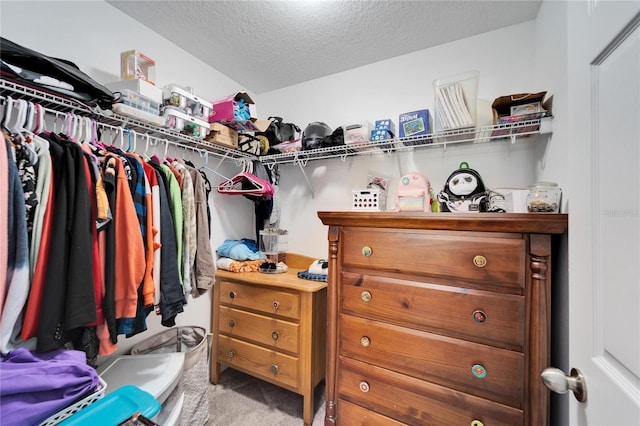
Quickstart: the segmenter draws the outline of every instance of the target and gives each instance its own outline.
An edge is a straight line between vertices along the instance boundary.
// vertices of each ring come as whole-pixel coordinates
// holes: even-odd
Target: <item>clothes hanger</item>
[[[217,186],[217,191],[222,194],[235,195],[258,195],[266,197],[271,197],[274,193],[274,189],[270,182],[261,179],[251,173],[245,171],[241,171],[230,179],[223,182]]]

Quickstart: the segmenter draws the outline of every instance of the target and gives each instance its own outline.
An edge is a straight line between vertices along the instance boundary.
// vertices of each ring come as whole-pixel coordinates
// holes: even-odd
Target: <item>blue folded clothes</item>
[[[265,254],[257,250],[257,246],[254,240],[244,239],[240,240],[225,240],[224,242],[215,252],[220,256],[225,257],[240,261],[266,259]]]
[[[328,275],[326,274],[317,274],[311,273],[307,270],[305,271],[301,271],[297,273],[298,278],[315,281],[328,282]]]

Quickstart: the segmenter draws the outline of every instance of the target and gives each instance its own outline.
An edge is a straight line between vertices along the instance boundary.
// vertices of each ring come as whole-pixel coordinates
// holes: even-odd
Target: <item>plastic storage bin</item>
[[[173,328],[157,334],[133,346],[131,350],[131,355],[156,354],[163,354],[175,352],[184,353],[184,364],[182,378],[182,383],[184,391],[184,402],[182,410],[182,425],[205,425],[209,418],[209,399],[208,348],[205,328],[194,326],[184,326]]]
[[[41,423],[39,426],[51,426],[56,425],[83,409],[98,401],[100,399],[104,397],[107,388],[107,384],[103,379],[99,377],[99,384],[95,392],[60,411],[51,416]]]
[[[209,101],[197,96],[182,88],[176,85],[169,85],[163,88],[163,104],[179,108],[184,112],[189,115],[204,121],[208,124],[208,119],[213,110],[213,104]]]
[[[477,96],[479,76],[479,72],[474,70],[464,73],[436,80],[433,82],[434,96],[434,111],[435,131],[437,132],[472,127],[476,126],[477,110]]]
[[[134,385],[149,393],[162,405],[156,421],[164,426],[173,426],[179,424],[180,417],[183,407],[180,401],[184,394],[182,381],[185,358],[184,353],[175,353],[163,354],[125,355],[109,360],[99,368],[100,376],[107,382],[111,383],[111,389],[116,389],[125,385]],[[171,418],[175,418],[174,423],[167,420]]]
[[[148,418],[152,418],[160,411],[160,403],[149,393],[133,385],[127,385],[117,389],[95,403],[79,411],[72,416],[60,423],[60,425],[70,426],[73,425],[83,426],[87,425],[96,426],[112,426],[117,425],[125,421],[137,412]]]
[[[343,126],[344,134],[344,143],[355,150],[367,150],[371,149],[371,131],[374,128],[372,123],[368,121],[364,121],[359,123]]]

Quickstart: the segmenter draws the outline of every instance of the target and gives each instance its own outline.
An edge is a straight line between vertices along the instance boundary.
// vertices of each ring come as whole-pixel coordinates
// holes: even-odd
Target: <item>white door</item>
[[[579,404],[574,397],[570,397],[569,416],[571,425],[609,426],[640,425],[640,1],[581,0],[569,3],[569,98],[570,132],[569,152],[571,197],[569,201],[569,258],[570,366],[580,370],[586,379],[587,401]]]

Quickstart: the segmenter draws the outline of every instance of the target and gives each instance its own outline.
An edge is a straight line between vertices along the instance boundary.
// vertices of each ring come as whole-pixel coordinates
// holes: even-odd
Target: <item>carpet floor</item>
[[[303,397],[297,394],[230,368],[226,368],[221,374],[219,383],[215,385],[211,384],[209,390],[210,414],[207,426],[303,426]],[[323,426],[325,413],[324,380],[318,384],[315,390],[314,415],[312,426]]]

